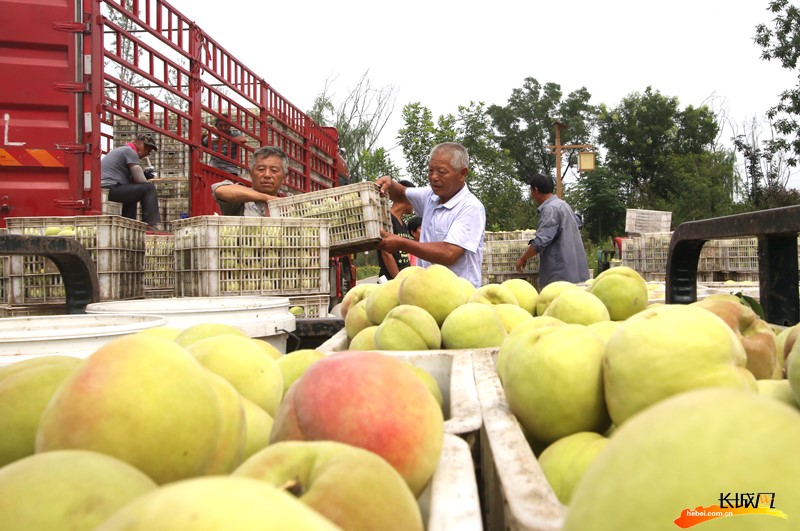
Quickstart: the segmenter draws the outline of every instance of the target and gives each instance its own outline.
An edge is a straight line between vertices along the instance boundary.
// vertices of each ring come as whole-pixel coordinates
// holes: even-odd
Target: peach
[[[401,360],[375,352],[345,351],[319,360],[306,371],[289,390],[277,412],[270,438],[271,443],[292,440],[330,440],[346,443],[372,451],[383,457],[399,472],[417,497],[433,475],[441,455],[444,438],[444,421],[442,411],[429,389]]]

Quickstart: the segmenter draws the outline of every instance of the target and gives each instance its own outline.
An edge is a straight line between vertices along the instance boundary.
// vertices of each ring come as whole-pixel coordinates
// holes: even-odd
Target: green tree
[[[365,153],[371,160],[369,164],[373,164],[378,140],[393,112],[396,98],[394,87],[373,88],[366,71],[354,86],[338,105],[334,101],[335,94],[332,93],[332,80],[327,80],[322,92],[317,96],[311,109],[307,113],[310,118],[321,125],[335,127],[339,135],[339,146],[343,151],[343,155],[349,171],[351,182],[365,181],[368,176],[365,172],[362,158]],[[385,151],[381,157],[388,156]]]
[[[360,158],[361,162],[362,173],[368,180],[373,181],[383,175],[388,175],[395,176],[399,175],[399,169],[392,161],[385,149],[381,147],[371,152],[367,150],[363,151]]]
[[[762,59],[769,61],[776,60],[787,70],[796,71],[800,57],[800,8],[786,0],[774,0],[769,2],[767,10],[774,15],[772,28],[766,24],[757,24],[755,41],[762,49]],[[777,132],[788,137],[776,138],[777,149],[791,151],[793,155],[786,160],[790,166],[795,166],[800,152],[800,124],[797,119],[800,114],[800,77],[797,85],[782,92],[778,103],[767,111],[767,115],[772,121]]]
[[[626,209],[625,197],[622,193],[626,181],[625,176],[614,173],[606,165],[598,164],[595,171],[582,174],[575,184],[566,187],[565,197],[574,209],[582,213],[584,220],[584,232],[592,240],[599,243],[605,241],[610,237],[624,234]]]
[[[536,173],[554,175],[555,158],[548,146],[555,144],[555,122],[567,124],[567,128],[562,130],[561,144],[591,144],[591,132],[594,121],[595,109],[589,102],[591,96],[585,87],[573,92],[564,98],[560,85],[553,83],[542,85],[534,78],[529,77],[524,80],[522,88],[514,88],[505,106],[492,105],[487,109],[498,132],[500,146],[508,151],[514,161],[517,175],[522,179]],[[567,164],[562,165],[562,178],[569,172],[575,161],[574,153],[567,153]]]
[[[681,111],[678,98],[665,96],[648,86],[644,93],[633,93],[624,98],[615,108],[602,104],[598,114],[598,140],[607,150],[606,164],[612,172],[625,177],[627,181],[622,192],[630,207],[654,208],[655,203],[669,205],[685,185],[673,173],[667,165],[670,157],[699,155],[715,149],[714,143],[719,127],[714,113],[706,107],[695,108],[690,106]]]

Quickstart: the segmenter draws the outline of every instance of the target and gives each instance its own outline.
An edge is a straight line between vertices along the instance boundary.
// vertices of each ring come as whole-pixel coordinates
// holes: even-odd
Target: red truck
[[[210,193],[211,184],[232,176],[208,164],[211,151],[200,142],[205,134],[220,135],[212,123],[221,116],[247,138],[236,160],[227,160],[246,170],[253,150],[261,145],[279,145],[290,157],[290,168],[283,190],[288,194],[309,192],[347,184],[347,171],[338,149],[337,130],[317,124],[182,13],[163,0],[71,0],[55,3],[0,1],[0,25],[4,34],[0,55],[3,68],[0,84],[0,227],[5,227],[6,217],[95,215],[101,213],[100,156],[144,131],[154,133],[161,144],[150,160],[160,176],[183,181],[187,189],[184,216],[209,215],[219,210]],[[331,265],[333,302],[339,300],[356,279],[349,257],[335,257]]]

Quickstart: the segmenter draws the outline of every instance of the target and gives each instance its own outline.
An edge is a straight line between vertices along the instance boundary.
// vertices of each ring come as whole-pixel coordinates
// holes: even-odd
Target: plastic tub
[[[108,341],[146,329],[166,325],[166,318],[155,315],[132,315],[128,314],[98,315],[74,315],[15,317],[0,319],[0,366],[44,355],[64,355],[84,358],[88,356]]]
[[[295,316],[289,312],[289,299],[285,297],[190,297],[183,298],[143,299],[139,300],[92,303],[86,306],[86,314],[118,314],[159,315],[165,317],[167,325],[179,328],[185,328],[202,323],[220,323],[238,327],[251,337],[266,340],[281,352],[285,353],[288,334],[295,330]]]
[[[474,359],[475,377],[484,421],[480,434],[480,452],[482,479],[487,527],[493,529],[536,531],[557,531],[562,529],[567,507],[560,503],[545,477],[515,417],[509,408],[495,366],[497,349],[486,349],[475,353]]]

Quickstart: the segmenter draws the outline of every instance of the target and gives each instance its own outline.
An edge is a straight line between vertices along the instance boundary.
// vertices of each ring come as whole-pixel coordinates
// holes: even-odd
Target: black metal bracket
[[[96,266],[86,248],[74,239],[68,237],[44,236],[0,235],[0,255],[33,255],[46,257],[53,261],[63,278],[66,297],[66,310],[68,314],[83,314],[88,303],[99,301],[99,287]]]
[[[797,236],[800,231],[800,205],[684,223],[677,227],[671,238],[667,263],[666,288],[666,303],[687,304],[696,301],[697,268],[702,248],[707,240],[746,237],[756,237],[758,241],[758,255],[760,302],[769,323],[787,326],[795,325],[800,319],[800,296],[798,292],[798,253]]]

